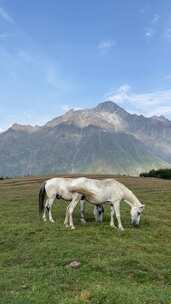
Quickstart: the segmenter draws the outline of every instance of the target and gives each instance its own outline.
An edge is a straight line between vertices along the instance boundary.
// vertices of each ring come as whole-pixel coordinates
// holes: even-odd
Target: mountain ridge
[[[135,113],[130,113],[125,110],[121,107],[112,101],[105,101],[101,103],[94,107],[90,108],[75,110],[71,108],[71,109],[64,113],[64,114],[57,116],[44,124],[45,125],[39,126],[41,125],[30,125],[20,124],[16,122],[11,126],[7,129],[2,132],[1,133],[1,134],[7,131],[12,128],[13,129],[19,128],[22,129],[22,128],[26,130],[34,129],[37,130],[40,128],[49,127],[54,127],[55,125],[55,121],[59,120],[64,117],[68,118],[68,116],[75,115],[80,114],[78,113],[85,112],[90,113],[95,110],[97,110],[99,113],[99,110],[106,110],[106,112],[111,112],[111,110],[113,110],[112,112],[116,112],[120,111],[120,113],[123,113],[132,117],[137,117],[141,118],[141,117],[148,120],[160,121],[164,123],[168,122],[171,126],[171,121],[164,116],[162,115],[155,115],[148,117],[145,116],[141,114],[139,115]]]
[[[171,167],[171,122],[165,118],[160,116],[147,118],[142,115],[131,114],[113,102],[108,101],[100,104],[93,108],[76,110],[72,109],[64,114],[53,119],[42,126],[35,126],[15,124],[7,130],[0,134],[0,175],[14,176],[15,175],[32,175],[52,173],[99,173],[126,174],[137,175],[143,171],[167,167]]]

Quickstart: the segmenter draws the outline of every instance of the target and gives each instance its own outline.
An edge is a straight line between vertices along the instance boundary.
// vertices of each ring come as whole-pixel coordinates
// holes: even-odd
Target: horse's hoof
[[[121,231],[124,231],[124,228],[123,227],[119,227],[120,232]]]
[[[75,230],[75,227],[73,226],[72,225],[71,230]]]
[[[64,224],[66,228],[69,228],[69,225],[68,224]]]
[[[56,223],[55,222],[53,219],[49,221],[52,223]]]
[[[110,227],[113,228],[117,229],[117,228],[114,224],[110,224]]]

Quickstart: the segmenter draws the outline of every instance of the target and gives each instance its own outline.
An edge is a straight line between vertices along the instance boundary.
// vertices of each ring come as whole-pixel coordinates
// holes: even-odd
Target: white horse
[[[46,221],[46,214],[48,214],[49,220],[53,224],[54,220],[52,216],[52,206],[54,202],[55,199],[63,199],[68,202],[70,202],[75,199],[80,201],[80,218],[82,223],[86,223],[85,217],[84,215],[85,203],[85,199],[84,195],[76,193],[70,192],[68,189],[69,185],[72,183],[73,179],[71,178],[52,178],[42,183],[39,193],[39,213],[43,215],[42,216],[43,220]],[[94,208],[94,215],[97,222],[102,222],[103,220],[104,209],[102,205],[97,204]]]
[[[141,214],[144,208],[144,204],[140,202],[138,198],[125,186],[114,179],[108,179],[100,180],[90,179],[84,177],[72,179],[69,183],[68,191],[74,195],[66,213],[65,224],[66,226],[70,225],[71,229],[75,229],[73,222],[73,212],[76,206],[80,199],[79,194],[84,196],[87,201],[91,203],[97,205],[106,204],[110,204],[112,208],[111,209],[111,218],[110,225],[115,228],[114,221],[114,215],[115,213],[118,223],[118,227],[120,230],[124,230],[121,222],[120,213],[120,204],[122,200],[126,202],[131,208],[131,220],[133,225],[139,225],[140,219]]]
[[[110,225],[115,228],[114,221],[114,214],[116,214],[119,229],[123,230],[123,228],[120,217],[120,203],[123,199],[131,208],[131,219],[133,225],[138,225],[140,221],[140,217],[143,210],[144,206],[132,192],[126,187],[122,184],[113,179],[97,180],[83,177],[81,178],[54,178],[49,180],[42,184],[39,195],[39,210],[41,214],[43,211],[43,219],[46,220],[46,211],[48,211],[50,221],[53,221],[51,210],[52,205],[56,197],[65,199],[67,201],[71,201],[67,209],[66,216],[64,224],[68,227],[69,226],[74,229],[72,214],[78,202],[83,198],[95,205],[97,210],[103,204],[111,204],[111,218]],[[98,216],[103,214],[103,209],[100,209],[100,213],[96,213]],[[45,197],[47,194],[47,199],[45,203]],[[84,219],[84,212],[83,217]]]

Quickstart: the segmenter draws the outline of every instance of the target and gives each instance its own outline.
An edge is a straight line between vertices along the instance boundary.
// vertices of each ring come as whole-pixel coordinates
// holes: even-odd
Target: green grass
[[[37,195],[39,188],[40,180],[35,178],[31,179],[27,178],[15,180],[0,181],[0,304],[39,304],[43,303],[58,304],[79,304],[83,303],[100,304],[139,304],[143,303],[152,304],[171,304],[171,182],[151,179],[129,178],[119,178],[128,186],[145,202],[146,206],[141,222],[140,228],[136,229],[130,226],[129,208],[123,203],[121,210],[121,216],[125,229],[122,233],[109,227],[109,208],[105,209],[104,224],[95,224],[92,214],[92,206],[87,206],[86,215],[88,222],[85,226],[81,225],[79,219],[79,207],[74,215],[76,230],[72,231],[65,229],[63,224],[65,212],[65,203],[57,201],[53,209],[53,215],[56,220],[56,224],[42,223],[38,216]],[[73,260],[81,261],[80,269],[71,269],[66,266]]]

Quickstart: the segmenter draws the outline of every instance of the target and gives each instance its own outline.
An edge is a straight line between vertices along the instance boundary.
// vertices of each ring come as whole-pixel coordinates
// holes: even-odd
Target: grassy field
[[[143,303],[152,304],[171,304],[171,181],[139,178],[124,178],[117,179],[131,188],[146,205],[140,227],[136,229],[130,225],[130,219],[129,208],[123,203],[121,210],[122,219],[125,231],[119,232],[109,227],[109,209],[106,207],[104,223],[100,225],[95,223],[92,214],[92,206],[87,205],[86,216],[88,223],[84,226],[80,224],[78,206],[74,217],[77,230],[73,231],[65,229],[63,224],[66,204],[61,201],[56,202],[53,209],[56,224],[42,223],[39,218],[37,196],[41,180],[40,178],[28,178],[0,181],[0,304],[39,304],[43,303],[58,304],[79,304],[83,303],[100,304],[139,304]],[[73,269],[66,266],[73,260],[81,261],[80,269]]]

